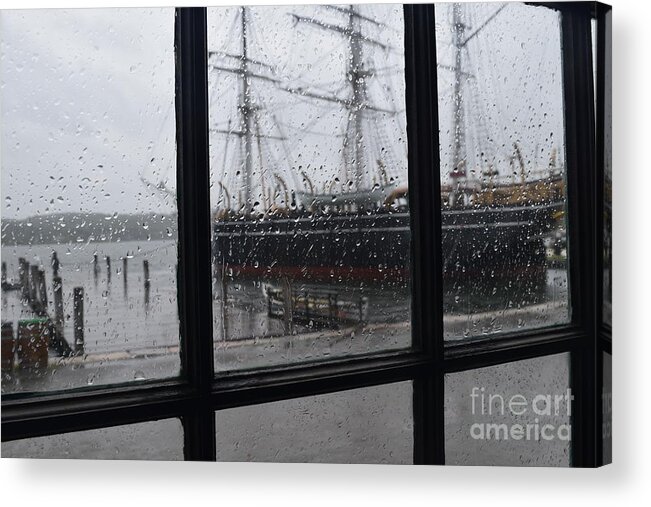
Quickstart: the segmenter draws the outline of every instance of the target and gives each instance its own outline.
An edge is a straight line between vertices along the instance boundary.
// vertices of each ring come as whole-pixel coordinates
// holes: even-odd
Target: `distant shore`
[[[93,242],[140,241],[176,239],[178,230],[176,214],[163,214],[149,213],[137,214],[65,213],[39,215],[20,219],[3,218],[1,222],[1,241],[3,246],[85,243]]]

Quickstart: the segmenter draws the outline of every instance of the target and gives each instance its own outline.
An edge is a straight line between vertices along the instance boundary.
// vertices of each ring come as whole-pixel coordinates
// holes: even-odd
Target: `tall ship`
[[[281,74],[261,56],[252,53],[256,21],[249,7],[238,8],[232,30],[236,31],[240,49],[209,52],[210,71],[229,78],[238,91],[232,114],[211,127],[211,136],[222,140],[223,166],[214,169],[228,176],[216,182],[220,196],[212,213],[214,265],[217,277],[344,283],[362,281],[407,286],[410,275],[410,221],[404,126],[404,96],[386,84],[390,71],[400,78],[404,75],[392,62],[393,49],[381,34],[396,29],[367,14],[358,6],[323,6],[324,17],[291,14],[292,27],[307,36],[331,37],[343,46],[345,72],[328,76],[329,84],[298,80]],[[467,43],[500,14],[501,7],[469,34],[461,3],[451,5],[453,62],[438,65],[440,73],[449,72],[453,80],[452,99],[453,143],[448,177],[441,184],[444,277],[516,277],[531,284],[544,283],[547,262],[545,242],[564,215],[564,173],[552,149],[547,166],[534,171],[528,168],[519,143],[509,145],[508,168],[485,163],[483,167],[470,167],[466,152],[468,92]],[[326,118],[332,109],[343,118],[341,129],[314,133],[329,150],[325,165],[302,163],[285,124],[257,90],[264,85],[277,96],[286,96],[289,104],[315,104]],[[316,122],[303,122],[299,127],[309,133]]]

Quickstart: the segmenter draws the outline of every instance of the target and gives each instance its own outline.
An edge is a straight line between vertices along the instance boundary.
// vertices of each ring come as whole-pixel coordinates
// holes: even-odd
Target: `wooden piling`
[[[147,286],[150,282],[150,279],[149,264],[148,260],[143,260],[143,274],[144,282]]]
[[[110,283],[111,279],[111,260],[110,256],[106,256],[107,277],[107,282]]]
[[[286,276],[283,280],[283,291],[284,313],[284,331],[286,335],[290,335],[293,330],[293,308],[292,293],[291,284],[288,278]]]
[[[39,267],[36,265],[30,265],[29,276],[29,300],[31,306],[37,303],[37,295],[38,277]]]
[[[28,273],[29,265],[24,258],[20,257],[19,260],[19,269],[18,273],[20,288],[21,286],[21,297],[23,301],[28,301],[29,296]]]
[[[123,258],[123,265],[122,269],[123,273],[123,282],[124,294],[125,298],[127,297],[128,289],[128,280],[127,276],[128,270],[128,257],[126,254]]]
[[[54,313],[55,312],[54,322],[56,330],[60,338],[64,336],[64,318],[63,295],[62,281],[61,277],[57,276],[53,278]]]
[[[143,260],[143,269],[144,291],[144,299],[145,307],[148,308],[150,299],[150,279],[149,264],[148,260]]]
[[[47,290],[45,273],[45,269],[38,269],[37,287],[38,301],[40,308],[43,313],[47,313],[48,301]]]
[[[60,264],[56,250],[52,252],[51,264],[53,272],[53,277],[55,277],[59,276],[59,272]]]
[[[73,316],[74,338],[74,347],[75,353],[84,353],[84,289],[81,287],[75,287],[73,290]]]
[[[7,267],[6,262],[3,261],[1,265],[1,284],[3,288],[4,288],[7,283]]]
[[[54,319],[50,321],[50,347],[57,352],[58,356],[67,357],[73,355],[73,350],[65,339],[64,332],[64,318],[63,295],[63,290],[61,277],[53,277],[54,313],[55,311]]]

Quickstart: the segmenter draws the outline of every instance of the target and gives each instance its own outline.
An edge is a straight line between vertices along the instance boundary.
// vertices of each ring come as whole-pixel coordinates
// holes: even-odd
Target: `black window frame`
[[[445,464],[444,407],[445,374],[566,352],[570,354],[570,385],[575,395],[572,417],[571,466],[590,467],[601,465],[601,350],[612,352],[610,329],[600,324],[602,299],[604,90],[602,86],[593,91],[591,20],[596,17],[598,25],[597,82],[604,83],[604,14],[610,7],[592,2],[564,3],[533,3],[560,11],[562,20],[563,81],[565,112],[567,182],[571,321],[567,324],[486,338],[444,343],[443,316],[440,191],[435,16],[433,4],[404,4],[408,157],[412,235],[412,349],[258,370],[214,374],[213,353],[208,135],[207,8],[176,8],[175,29],[179,257],[178,288],[181,344],[181,378],[38,394],[8,394],[2,396],[2,442],[6,441],[170,418],[181,418],[184,431],[184,459],[215,462],[215,410],[413,380],[414,464]]]

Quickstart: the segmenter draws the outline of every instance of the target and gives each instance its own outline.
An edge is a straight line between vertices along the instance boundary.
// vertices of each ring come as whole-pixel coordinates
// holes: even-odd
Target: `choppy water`
[[[2,248],[2,260],[7,263],[8,278],[17,278],[19,257],[23,257],[31,264],[42,265],[45,270],[50,315],[54,315],[51,258],[52,252],[56,250],[60,263],[59,275],[63,284],[64,313],[66,317],[64,334],[67,339],[73,335],[72,308],[73,287],[83,287],[85,294],[84,310],[85,322],[85,352],[92,354],[177,345],[179,333],[176,282],[176,245],[174,241],[139,242],[95,243],[86,244],[15,246]],[[4,321],[17,319],[24,309],[16,298],[3,298],[2,311]],[[143,260],[149,261],[150,290],[148,303],[145,297]],[[93,260],[96,253],[98,257],[98,272],[96,277]],[[127,257],[127,270],[126,283],[123,271],[123,260]],[[105,259],[107,255],[111,260],[110,275]]]

